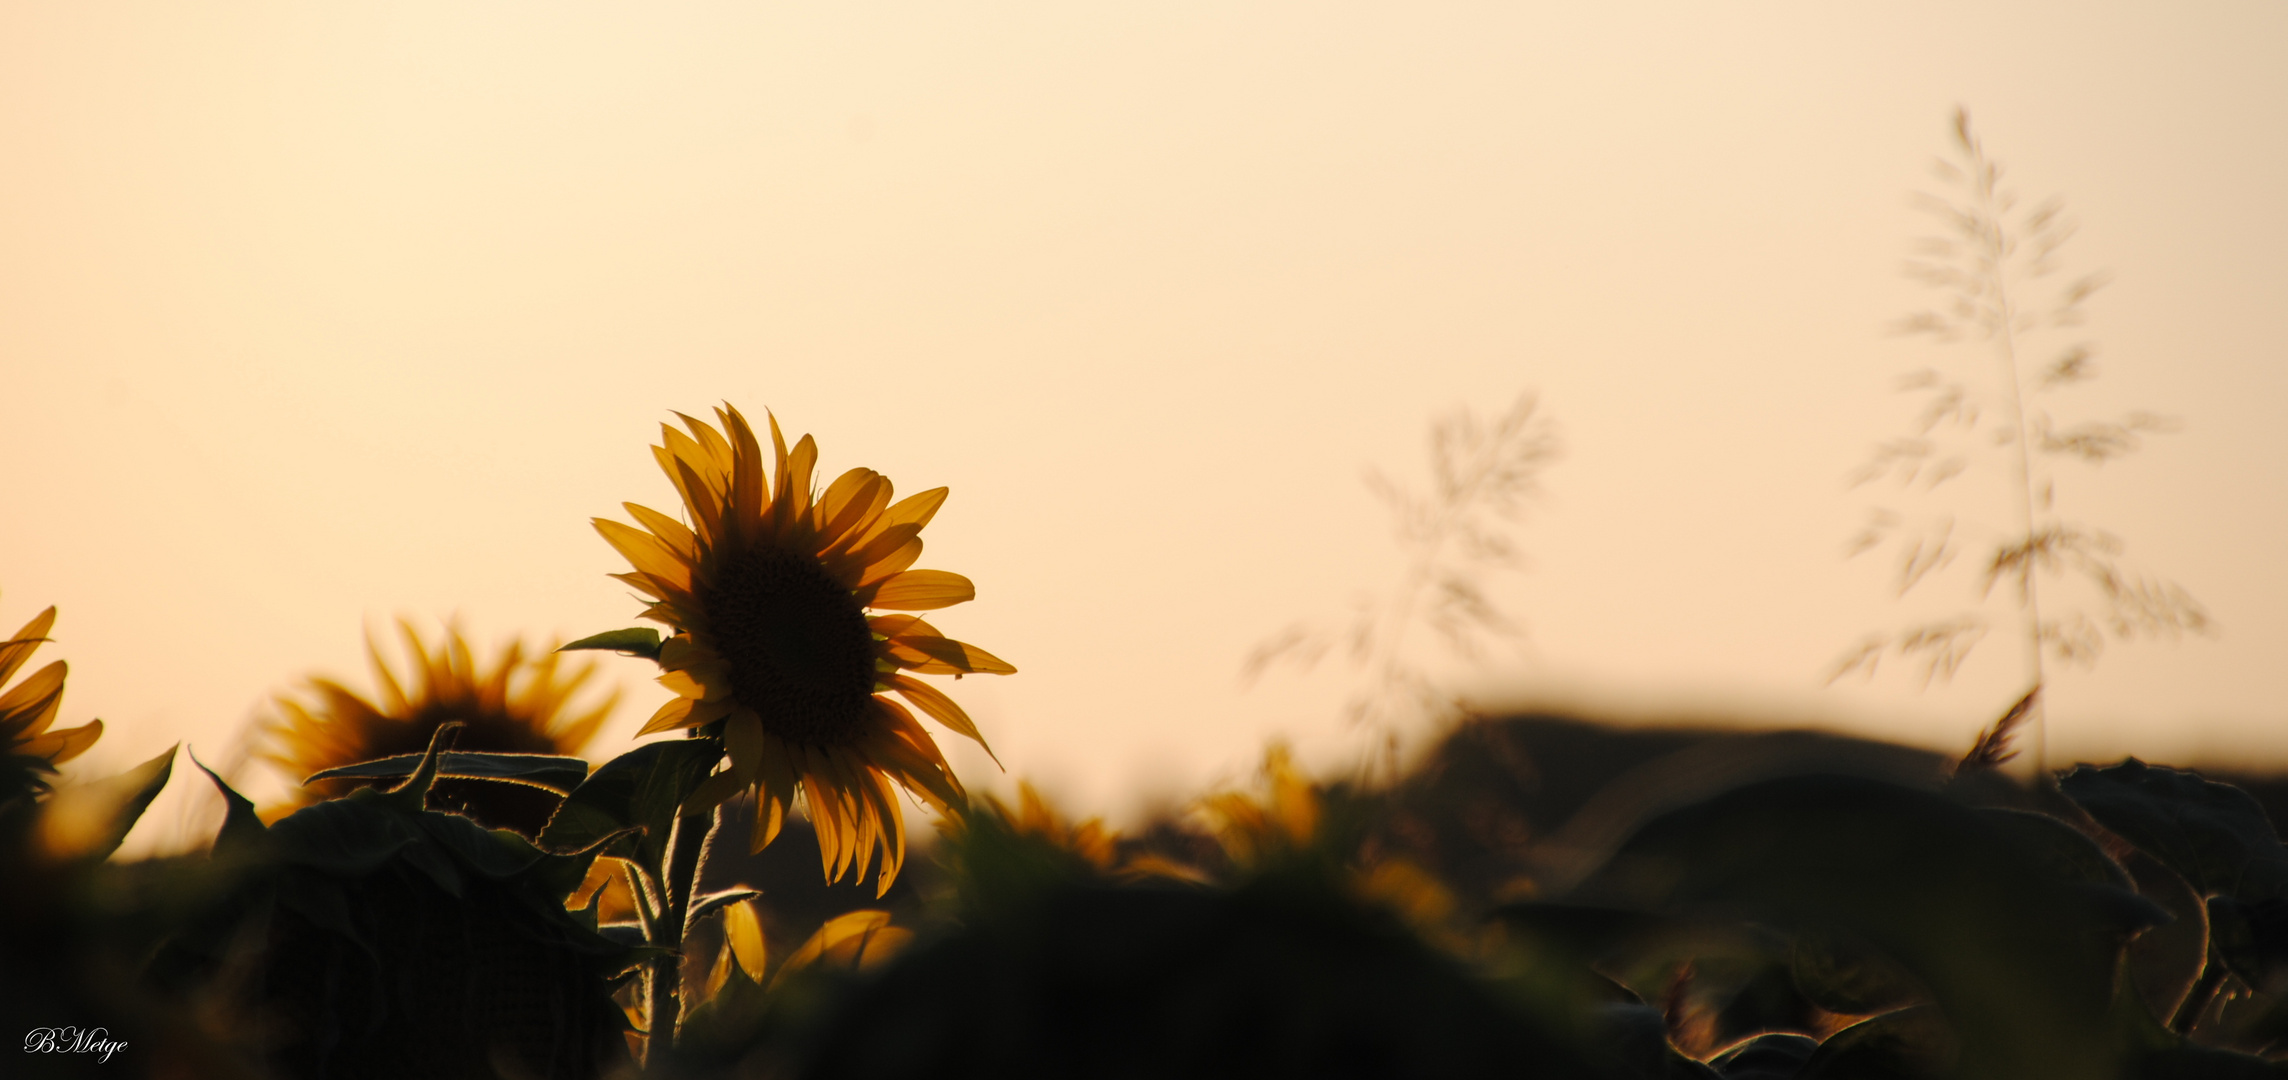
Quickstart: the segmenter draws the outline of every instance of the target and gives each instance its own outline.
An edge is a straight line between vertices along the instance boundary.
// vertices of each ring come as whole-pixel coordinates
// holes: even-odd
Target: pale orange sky
[[[1907,416],[1891,380],[1946,355],[1880,332],[1922,298],[1897,269],[1924,224],[1907,206],[1963,103],[2029,196],[2061,192],[2084,226],[2066,259],[2116,278],[2091,307],[2105,371],[2072,412],[2153,408],[2185,422],[2138,457],[2062,483],[2060,502],[2199,595],[2223,629],[2213,640],[2122,647],[2052,689],[2058,753],[2287,762],[2288,363],[2288,6],[2069,4],[986,4],[216,3],[189,6],[21,2],[0,8],[0,622],[60,604],[53,655],[74,665],[63,721],[110,725],[88,768],[116,768],[182,739],[219,758],[263,697],[311,669],[363,677],[362,626],[458,613],[477,637],[585,633],[634,623],[618,560],[586,524],[626,500],[673,506],[645,448],[668,413],[730,401],[819,437],[825,471],[878,467],[907,491],[950,485],[924,563],[973,577],[981,598],[937,621],[1023,669],[955,687],[1011,769],[1095,810],[1240,774],[1278,733],[1324,763],[1357,749],[1335,714],[1348,688],[1335,668],[1239,687],[1240,660],[1266,634],[1389,582],[1399,563],[1362,469],[1419,478],[1430,417],[1537,389],[1567,448],[1520,540],[1535,564],[1501,593],[1532,645],[1467,680],[1487,697],[1555,696],[1813,722],[1955,747],[2016,694],[2014,643],[1998,635],[1951,686],[1923,693],[1906,677],[1823,690],[1821,669],[1864,631],[1904,621],[1879,564],[1840,555],[1869,502],[1842,475]],[[660,698],[639,661],[608,660],[631,687],[622,734]],[[1997,489],[1966,489],[1964,515],[2005,523]],[[1001,784],[980,753],[960,752],[964,777]]]

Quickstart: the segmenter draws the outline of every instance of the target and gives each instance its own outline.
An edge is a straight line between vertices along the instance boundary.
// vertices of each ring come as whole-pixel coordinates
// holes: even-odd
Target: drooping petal
[[[884,681],[923,711],[950,729],[978,743],[998,765],[998,760],[971,719],[959,705],[936,688],[918,679],[902,674],[891,674]]]
[[[760,762],[758,782],[756,788],[757,801],[754,831],[751,837],[751,851],[760,851],[778,836],[797,792],[797,779],[790,749],[786,743],[775,736],[768,736],[768,741]]]
[[[942,812],[964,800],[962,789],[935,743],[908,710],[894,700],[875,696],[874,701],[884,723],[882,729],[867,745],[870,756],[888,767],[888,771],[899,777],[900,783]]]
[[[878,646],[881,653],[908,670],[929,674],[1013,674],[1017,669],[982,649],[944,637],[918,617],[892,615],[875,617],[868,620],[873,631],[887,639]]]
[[[750,899],[737,902],[725,907],[723,914],[723,930],[727,945],[741,969],[752,979],[758,982],[765,976],[767,955],[765,937],[754,902]]]
[[[726,751],[742,784],[753,784],[759,776],[767,737],[759,716],[750,708],[739,708],[732,712],[723,730]]]

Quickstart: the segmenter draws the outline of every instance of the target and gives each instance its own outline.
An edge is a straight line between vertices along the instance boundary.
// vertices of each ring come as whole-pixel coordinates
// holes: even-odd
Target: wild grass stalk
[[[1348,660],[1356,682],[1345,711],[1353,724],[1371,733],[1385,767],[1395,770],[1401,729],[1417,724],[1430,725],[1459,716],[1463,704],[1435,674],[1419,640],[1425,630],[1456,659],[1478,661],[1493,641],[1522,639],[1524,629],[1504,612],[1485,587],[1488,573],[1523,569],[1524,558],[1513,537],[1514,528],[1540,490],[1540,474],[1561,455],[1560,444],[1535,395],[1527,391],[1499,416],[1484,419],[1463,408],[1434,421],[1430,433],[1431,484],[1425,494],[1370,468],[1365,483],[1389,507],[1404,565],[1397,582],[1385,591],[1360,595],[1349,617],[1299,621],[1259,644],[1243,664],[1243,681],[1250,682],[1283,661],[1309,671],[1339,648]]]
[[[1853,488],[1889,479],[1898,494],[1929,506],[1919,515],[1881,505],[1850,545],[1852,555],[1886,546],[1896,554],[1896,591],[1902,597],[1973,550],[1977,562],[1975,602],[1953,614],[1867,637],[1832,668],[1829,682],[1856,673],[1872,676],[1884,657],[1919,664],[1924,684],[1952,677],[1991,628],[1986,612],[1998,584],[2021,650],[2034,770],[2046,769],[2048,734],[2043,690],[2055,664],[2091,663],[2110,640],[2207,632],[2212,622],[2197,601],[2178,584],[2130,569],[2117,536],[2059,513],[2054,463],[2062,459],[2095,466],[2138,451],[2146,436],[2176,429],[2170,418],[2140,410],[2115,418],[2062,425],[2047,407],[2053,396],[2096,377],[2095,346],[2080,334],[2087,301],[2108,282],[2105,273],[2091,273],[2052,285],[2061,268],[2060,251],[2077,231],[2057,197],[2025,206],[2004,183],[2005,168],[1988,153],[1963,109],[1954,118],[1952,157],[1937,162],[1936,174],[1950,192],[1917,196],[1917,206],[1938,220],[1939,233],[1918,243],[1904,273],[1938,293],[1938,302],[1893,324],[1894,334],[1982,347],[1983,365],[1951,351],[1955,366],[1924,367],[1901,378],[1898,389],[1919,400],[1908,434],[1878,444],[1850,477]],[[1973,499],[1957,480],[1981,472],[1998,475],[2004,524],[1989,526],[1961,513]],[[2076,604],[2062,587],[2078,579],[2096,602]]]

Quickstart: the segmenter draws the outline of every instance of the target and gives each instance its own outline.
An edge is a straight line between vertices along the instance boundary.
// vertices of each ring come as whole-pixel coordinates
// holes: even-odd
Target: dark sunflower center
[[[771,733],[800,744],[841,745],[857,739],[875,680],[874,643],[862,608],[849,590],[828,576],[813,557],[781,549],[759,548],[723,565],[702,601],[708,613],[716,648],[729,664],[733,689],[739,701],[755,710]]]

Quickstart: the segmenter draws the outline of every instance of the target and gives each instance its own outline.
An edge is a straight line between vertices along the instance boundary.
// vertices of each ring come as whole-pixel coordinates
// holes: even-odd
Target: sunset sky
[[[1844,557],[1845,542],[1887,490],[1849,488],[1848,471],[1914,417],[1894,383],[1919,365],[1988,369],[1984,353],[1886,336],[1884,326],[1929,300],[1899,269],[1931,220],[1913,207],[1962,105],[2029,200],[2060,193],[2082,230],[2061,254],[2069,270],[2111,273],[2089,308],[2102,376],[2056,401],[2061,419],[2153,410],[2181,423],[2124,462],[2059,469],[2060,509],[2121,536],[2130,562],[2183,583],[2217,621],[2213,637],[2118,646],[2052,687],[2057,754],[2288,764],[2288,63],[2288,4],[1959,4],[685,3],[510,2],[99,4],[34,1],[0,5],[0,622],[62,607],[47,657],[73,664],[62,724],[102,717],[108,733],[75,772],[116,769],[182,740],[222,761],[267,696],[315,670],[365,681],[364,628],[455,616],[480,642],[633,626],[638,609],[587,519],[675,501],[646,448],[661,421],[727,401],[819,438],[825,473],[870,465],[909,491],[951,486],[922,564],[969,575],[980,598],[934,621],[1022,669],[953,685],[1010,770],[956,749],[960,774],[987,788],[1030,777],[1080,810],[1118,814],[1243,774],[1275,735],[1331,768],[1363,743],[1338,717],[1356,681],[1338,661],[1240,683],[1249,648],[1298,619],[1339,616],[1403,568],[1367,468],[1422,486],[1428,424],[1458,407],[1489,415],[1530,390],[1565,446],[1515,539],[1531,566],[1487,579],[1528,637],[1449,677],[1488,708],[1551,700],[1626,716],[1810,724],[1959,748],[2022,690],[2017,641],[1997,632],[1951,683],[1927,689],[1902,668],[1828,688],[1825,668],[1863,634],[1976,600],[1970,566],[1897,600],[1886,556]],[[1958,482],[1945,505],[1988,536],[2010,523],[1998,456]],[[597,756],[613,753],[662,697],[641,660],[603,658],[629,695]]]

